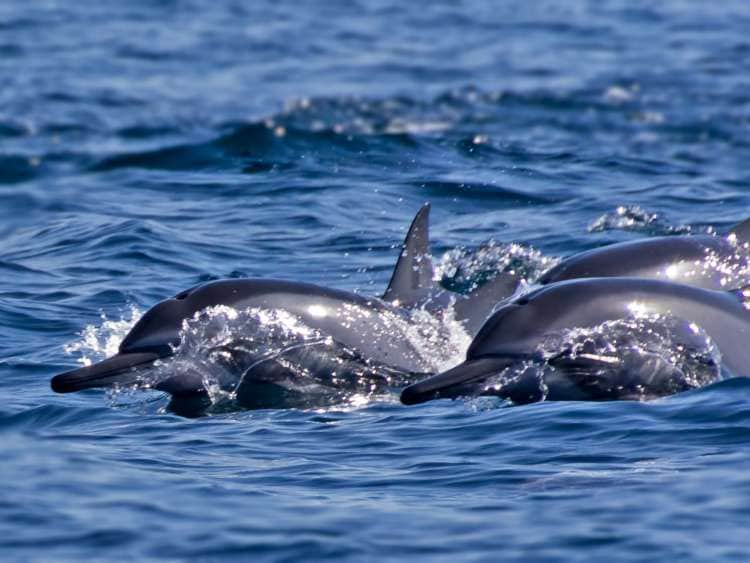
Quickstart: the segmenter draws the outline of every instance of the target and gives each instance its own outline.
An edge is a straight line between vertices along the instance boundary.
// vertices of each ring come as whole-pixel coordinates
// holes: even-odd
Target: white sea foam
[[[78,354],[77,362],[87,366],[117,353],[121,342],[142,315],[142,311],[135,305],[131,305],[129,309],[118,319],[110,319],[102,312],[100,324],[88,324],[79,334],[80,338],[64,346],[64,352],[69,355]]]

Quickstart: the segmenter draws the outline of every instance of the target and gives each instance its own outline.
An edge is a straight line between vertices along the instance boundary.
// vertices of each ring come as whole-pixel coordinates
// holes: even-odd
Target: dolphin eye
[[[513,303],[517,305],[527,305],[530,301],[531,300],[527,297],[529,296],[524,296],[513,302]]]

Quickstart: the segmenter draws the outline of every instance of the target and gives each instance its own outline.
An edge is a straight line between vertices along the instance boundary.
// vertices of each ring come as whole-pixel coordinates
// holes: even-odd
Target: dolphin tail
[[[484,322],[494,311],[497,305],[515,293],[520,283],[520,278],[514,274],[502,272],[467,295],[458,299],[454,306],[456,317],[461,320],[470,335],[475,335],[481,327]],[[474,315],[478,311],[484,311],[485,315],[481,316]]]
[[[91,388],[110,387],[118,385],[129,385],[137,382],[140,368],[147,367],[160,357],[157,353],[121,353],[92,365],[83,367],[60,374],[52,378],[51,383],[52,390],[58,393],[69,393]]]
[[[454,398],[464,395],[477,394],[472,389],[472,385],[480,383],[492,376],[497,375],[513,363],[512,358],[498,357],[487,357],[474,360],[469,360],[451,369],[404,388],[400,397],[401,402],[406,405],[413,405],[440,398]]]
[[[427,202],[417,213],[408,231],[398,260],[388,286],[383,296],[384,301],[398,301],[402,304],[407,304],[415,302],[423,295],[424,291],[434,287],[433,277],[434,273],[429,247],[429,216],[430,206]]]
[[[746,242],[750,242],[750,218],[749,218],[731,227],[729,232],[737,237],[741,241]]]

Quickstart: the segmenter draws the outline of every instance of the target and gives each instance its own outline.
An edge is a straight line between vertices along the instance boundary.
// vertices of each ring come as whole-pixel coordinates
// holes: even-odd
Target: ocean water
[[[385,288],[407,225],[422,202],[431,201],[433,250],[444,284],[460,289],[501,270],[514,269],[532,277],[561,256],[613,242],[669,233],[722,231],[750,214],[750,6],[744,1],[720,2],[435,2],[428,6],[393,1],[298,3],[220,1],[8,2],[0,4],[0,425],[1,438],[0,555],[3,560],[341,560],[528,561],[746,561],[750,556],[746,522],[750,515],[750,381],[736,378],[649,402],[504,404],[492,399],[442,401],[404,408],[395,393],[318,409],[235,410],[192,419],[176,415],[157,393],[53,395],[50,376],[113,350],[138,316],[157,301],[203,281],[229,277],[282,277],[377,295]]]

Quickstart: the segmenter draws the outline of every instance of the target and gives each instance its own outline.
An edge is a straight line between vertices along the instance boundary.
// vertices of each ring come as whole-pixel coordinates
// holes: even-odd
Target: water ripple
[[[432,201],[432,247],[441,283],[461,291],[508,270],[532,280],[561,256],[636,236],[725,231],[750,210],[747,5],[737,0],[706,6],[672,0],[648,6],[620,2],[407,4],[387,0],[312,6],[222,1],[208,2],[0,4],[0,369],[4,491],[0,499],[0,541],[5,559],[384,559],[563,561],[746,561],[750,544],[745,538],[750,382],[736,377],[650,402],[554,403],[512,407],[496,398],[434,402],[407,409],[389,393],[360,404],[329,404],[323,408],[216,412],[194,420],[175,415],[162,393],[54,395],[49,388],[50,375],[112,353],[141,311],[189,286],[224,277],[282,277],[377,295],[384,291],[410,218],[425,200]]]

